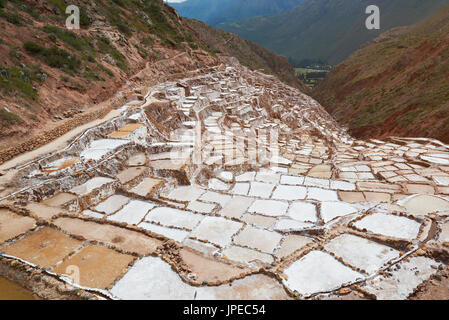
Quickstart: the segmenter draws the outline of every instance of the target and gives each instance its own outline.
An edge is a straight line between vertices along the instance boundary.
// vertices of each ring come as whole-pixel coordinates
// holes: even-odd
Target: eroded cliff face
[[[429,19],[414,26],[396,29],[386,33],[362,47],[348,59],[333,69],[314,91],[313,96],[343,125],[348,127],[351,134],[360,138],[399,136],[413,137],[419,136],[436,138],[444,142],[449,142],[449,84],[448,79],[449,71],[449,26],[448,22],[449,8],[448,6]]]
[[[0,251],[0,275],[20,283],[43,298],[91,299],[404,299],[435,294],[435,279],[441,279],[448,273],[449,147],[436,140],[421,138],[394,138],[364,141],[352,139],[315,100],[275,78],[241,66],[235,58],[223,57],[218,65],[195,71],[183,78],[179,77],[140,88],[140,99],[121,105],[114,116],[85,130],[66,145],[32,159],[16,158],[0,166]]]

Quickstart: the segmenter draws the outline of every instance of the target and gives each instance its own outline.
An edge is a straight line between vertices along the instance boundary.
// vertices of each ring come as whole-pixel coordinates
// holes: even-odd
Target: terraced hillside
[[[143,100],[123,105],[116,117],[83,132],[63,148],[54,150],[41,157],[17,163],[8,162],[0,167],[5,173],[0,180],[0,275],[19,283],[42,298],[61,299],[348,299],[419,299],[423,297],[448,299],[447,278],[449,271],[449,146],[435,140],[395,138],[364,141],[352,139],[316,101],[275,78],[241,66],[235,58],[222,58],[222,64],[205,72],[180,80],[162,82],[148,87]]]
[[[395,29],[382,35],[361,48],[349,58],[333,69],[315,90],[314,95],[340,123],[346,125],[352,134],[359,138],[374,137],[386,137],[391,135],[432,137],[449,143],[449,5],[432,17],[412,27]]]

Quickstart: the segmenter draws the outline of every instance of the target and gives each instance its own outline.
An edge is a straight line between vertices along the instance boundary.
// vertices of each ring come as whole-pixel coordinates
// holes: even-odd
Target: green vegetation
[[[24,47],[27,52],[38,57],[51,67],[57,68],[62,70],[70,74],[78,72],[81,65],[81,61],[66,51],[55,46],[49,47],[51,48],[46,48],[35,43],[30,41],[24,42]]]
[[[22,122],[22,119],[18,116],[10,112],[3,108],[1,108],[0,111],[0,122],[1,126],[3,126],[7,127],[13,125],[13,124]]]
[[[0,18],[3,18],[7,20],[8,22],[18,26],[24,26],[25,24],[25,20],[16,13],[8,11],[10,10],[0,9]]]
[[[33,86],[33,82],[41,83],[45,80],[47,76],[41,69],[39,65],[29,67],[25,65],[18,66],[14,66],[5,68],[0,67],[0,87],[1,91],[5,92],[10,95],[15,92],[20,94],[24,97],[33,100],[37,100],[38,96],[37,92]]]
[[[104,37],[100,37],[97,42],[97,46],[100,52],[107,54],[109,54],[113,57],[116,62],[116,65],[121,69],[125,71],[129,68],[127,66],[125,57],[110,43],[109,39],[108,39]]]
[[[65,14],[65,12],[67,5],[64,1],[65,0],[47,0],[47,2],[48,2],[54,6],[57,10],[58,14]]]
[[[13,4],[17,9],[24,12],[28,14],[35,19],[38,19],[39,21],[40,16],[39,14],[32,5],[27,5],[24,1],[18,0],[9,0],[9,2]],[[1,4],[0,6],[1,8]]]
[[[61,41],[68,46],[76,50],[81,51],[92,52],[94,49],[93,45],[90,40],[90,39],[85,36],[80,36],[69,30],[63,29],[51,25],[47,25],[43,27],[44,31],[50,35],[52,35]]]
[[[329,70],[318,69],[304,68],[295,68],[295,70],[296,74],[301,81],[310,87],[313,88],[321,82],[325,77],[329,71]]]

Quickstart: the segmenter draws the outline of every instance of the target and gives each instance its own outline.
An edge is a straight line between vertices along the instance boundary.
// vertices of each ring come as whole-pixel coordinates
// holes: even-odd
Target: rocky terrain
[[[3,174],[0,178],[0,275],[19,283],[42,298],[63,299],[406,299],[447,298],[444,286],[447,280],[449,257],[449,146],[436,140],[423,138],[389,138],[382,140],[354,140],[315,100],[271,76],[241,66],[235,58],[221,57],[218,65],[195,71],[185,77],[133,88],[143,98],[114,107],[115,116],[85,130],[63,147],[25,161],[10,160],[0,166]]]
[[[414,137],[418,136],[435,138],[447,143],[449,142],[449,55],[449,5],[435,15],[421,23],[408,27],[398,28],[383,34],[371,42],[366,44],[350,57],[332,70],[314,91],[313,96],[343,125],[348,127],[350,133],[358,138],[398,136]]]

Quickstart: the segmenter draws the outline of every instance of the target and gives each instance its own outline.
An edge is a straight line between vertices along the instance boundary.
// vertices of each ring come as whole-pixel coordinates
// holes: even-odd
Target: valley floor
[[[36,160],[29,156],[9,165],[2,180],[0,204],[0,276],[15,281],[44,299],[399,299],[448,298],[446,287],[449,258],[449,146],[435,140],[396,138],[361,141],[348,136],[316,101],[272,77],[244,68],[231,59],[210,73],[177,81],[160,83],[150,88],[143,102],[124,105],[108,119],[86,130],[67,145]]]

